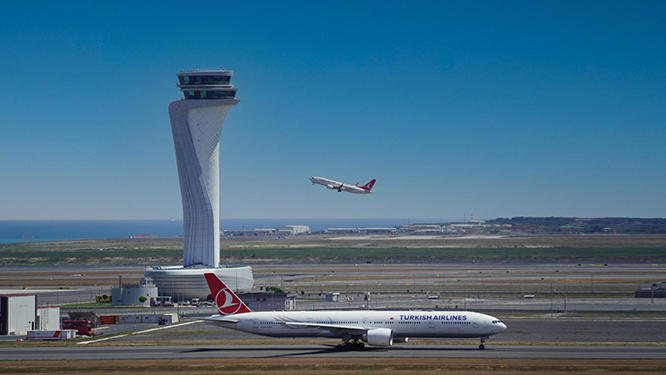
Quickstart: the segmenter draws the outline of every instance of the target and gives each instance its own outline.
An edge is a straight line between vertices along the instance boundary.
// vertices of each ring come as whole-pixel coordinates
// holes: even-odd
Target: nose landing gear
[[[479,349],[481,350],[485,349],[485,345],[484,344],[486,340],[486,339],[490,338],[487,336],[480,338],[480,342]]]

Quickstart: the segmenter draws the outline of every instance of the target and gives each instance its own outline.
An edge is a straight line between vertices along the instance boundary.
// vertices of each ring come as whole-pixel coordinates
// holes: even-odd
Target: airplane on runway
[[[235,293],[228,288],[215,273],[204,273],[211,292],[209,298],[214,300],[219,314],[205,319],[207,323],[244,332],[273,337],[316,337],[339,338],[344,341],[335,348],[339,350],[355,350],[363,348],[367,344],[373,346],[389,347],[396,343],[406,343],[409,337],[427,337],[480,338],[479,349],[485,349],[484,342],[490,336],[503,331],[508,327],[497,318],[480,313],[465,311],[375,311],[369,310],[347,311],[290,311],[252,312]]]
[[[376,181],[376,179],[371,180],[370,182],[363,186],[358,186],[359,182],[355,185],[345,184],[344,183],[320,177],[312,177],[309,179],[313,185],[317,184],[325,186],[331,190],[336,190],[339,192],[343,191],[358,194],[372,194],[371,190]]]

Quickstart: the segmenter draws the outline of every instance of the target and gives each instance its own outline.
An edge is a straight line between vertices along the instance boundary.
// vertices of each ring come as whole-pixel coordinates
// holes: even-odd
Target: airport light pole
[[[566,314],[567,310],[567,288],[566,277],[564,277],[564,311]]]
[[[349,278],[347,278],[347,294],[346,292],[348,303],[348,309],[351,310],[351,299],[349,285]]]
[[[551,318],[553,315],[553,289],[552,278],[551,276],[550,287],[550,299],[551,301],[550,306]]]

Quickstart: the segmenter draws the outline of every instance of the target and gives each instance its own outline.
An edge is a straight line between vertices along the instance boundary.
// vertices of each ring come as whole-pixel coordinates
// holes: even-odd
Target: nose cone
[[[499,323],[500,331],[501,332],[507,329],[507,328],[506,324],[502,323]]]

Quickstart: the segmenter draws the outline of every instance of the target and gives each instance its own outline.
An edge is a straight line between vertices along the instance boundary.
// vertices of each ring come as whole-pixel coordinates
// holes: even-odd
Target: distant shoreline
[[[157,219],[131,219],[129,220],[0,220],[0,243],[15,243],[69,240],[102,239],[124,238],[145,234],[158,237],[178,237],[183,235],[183,220]],[[274,228],[278,226],[295,224],[300,225],[307,225],[314,231],[335,227],[372,227],[405,225],[410,221],[406,218],[398,219],[391,218],[359,219],[221,219],[221,230],[231,230],[265,228]],[[411,222],[420,222],[417,220],[433,220],[431,219],[416,219]]]
[[[654,218],[603,217],[598,218],[562,217],[515,217],[486,220],[471,220],[463,222],[450,219],[388,218],[342,219],[222,219],[220,230],[225,231],[243,231],[259,229],[274,228],[285,225],[307,225],[312,232],[320,232],[330,228],[391,228],[412,226],[414,231],[437,231],[446,227],[431,228],[439,225],[458,223],[457,225],[446,225],[448,232],[466,233],[479,232],[485,235],[491,234],[504,235],[509,232],[514,235],[534,236],[540,234],[666,234],[666,219]],[[0,244],[85,240],[90,239],[116,239],[140,236],[164,238],[182,237],[183,233],[183,221],[172,219],[132,219],[130,220],[0,220]]]

